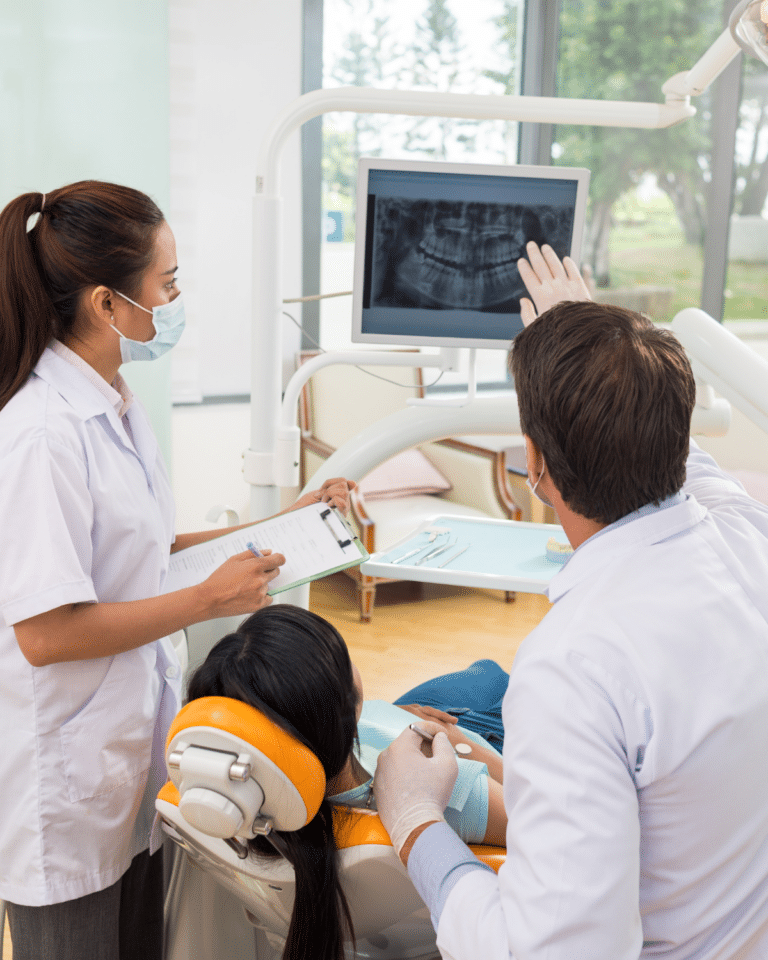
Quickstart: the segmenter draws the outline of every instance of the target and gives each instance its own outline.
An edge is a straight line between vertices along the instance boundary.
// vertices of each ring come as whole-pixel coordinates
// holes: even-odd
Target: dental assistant
[[[162,852],[149,845],[156,792],[165,780],[163,756],[166,731],[181,702],[180,665],[168,636],[190,624],[225,615],[246,615],[270,603],[267,590],[285,559],[280,553],[257,558],[248,552],[231,557],[198,586],[162,595],[170,552],[220,536],[220,530],[174,536],[174,509],[169,481],[146,415],[118,371],[124,361],[155,359],[176,343],[185,325],[173,233],[153,200],[133,188],[86,180],[47,193],[25,193],[0,212],[0,743],[0,898],[7,901],[14,960],[157,960],[162,956]],[[335,479],[299,503],[323,499],[347,508],[348,485]]]
[[[443,823],[443,809],[455,775],[455,759],[444,734],[435,737],[431,759],[421,755],[417,737],[408,730],[380,756],[374,786],[380,816],[431,914],[445,960],[651,960],[766,960],[768,950],[768,507],[755,501],[688,438],[696,387],[685,352],[673,335],[638,313],[588,301],[588,294],[572,261],[560,262],[551,249],[530,245],[519,270],[534,301],[522,301],[523,330],[514,341],[511,358],[531,486],[555,511],[575,552],[548,586],[552,609],[518,649],[501,709],[504,725],[503,785],[507,817],[507,857],[497,876],[481,864]]]

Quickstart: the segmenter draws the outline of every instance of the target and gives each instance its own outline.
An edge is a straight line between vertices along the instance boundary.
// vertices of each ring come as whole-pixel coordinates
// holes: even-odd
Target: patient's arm
[[[473,740],[463,735],[461,729],[455,726],[446,729],[446,725],[431,720],[427,728],[430,733],[437,732],[438,726],[445,731],[451,744],[465,743],[472,747],[472,752],[467,758],[486,763],[489,775],[487,779],[488,795],[488,807],[486,831],[482,842],[495,846],[506,846],[506,837],[507,815],[505,811],[502,783],[501,757],[493,749],[480,746]],[[432,756],[432,743],[426,740],[421,743],[421,750],[427,758]],[[492,766],[499,779],[494,778],[491,772]]]
[[[476,741],[466,736],[461,727],[457,726],[457,718],[435,708],[423,706],[416,704],[398,706],[420,718],[434,723],[444,731],[453,747],[460,743],[466,744],[472,748],[472,752],[466,757],[485,763],[488,769],[489,778],[499,784],[503,783],[503,765],[502,758],[494,749],[478,745]]]
[[[479,746],[476,741],[465,736],[461,728],[456,726],[451,726],[445,730],[451,744],[455,746],[459,743],[467,744],[471,747],[472,753],[465,756],[470,759],[485,763],[488,769],[489,779],[489,796],[491,786],[495,785],[500,788],[503,781],[503,764],[502,757],[490,747]]]
[[[504,804],[503,789],[500,783],[488,778],[488,817],[484,843],[495,846],[506,846],[507,815]]]
[[[413,703],[408,705],[396,704],[399,708],[411,713],[419,718],[444,724],[456,724],[459,718],[433,707]]]

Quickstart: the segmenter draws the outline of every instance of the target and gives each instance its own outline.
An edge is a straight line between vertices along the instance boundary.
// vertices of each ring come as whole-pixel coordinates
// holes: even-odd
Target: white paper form
[[[286,557],[286,563],[281,567],[279,576],[272,581],[268,593],[273,594],[367,559],[367,554],[360,543],[346,527],[337,512],[324,502],[307,506],[249,526],[171,555],[164,592],[170,592],[200,583],[232,555],[246,551],[249,541],[260,550],[269,549]]]

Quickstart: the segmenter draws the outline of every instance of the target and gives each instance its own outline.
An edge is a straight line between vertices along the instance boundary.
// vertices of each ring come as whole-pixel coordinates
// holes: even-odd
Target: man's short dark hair
[[[521,429],[541,449],[549,475],[569,508],[589,519],[609,524],[649,503],[658,503],[682,488],[689,445],[690,424],[695,398],[695,381],[684,349],[674,336],[640,314],[615,306],[588,301],[560,303],[543,314],[516,337],[508,359],[519,401]]]

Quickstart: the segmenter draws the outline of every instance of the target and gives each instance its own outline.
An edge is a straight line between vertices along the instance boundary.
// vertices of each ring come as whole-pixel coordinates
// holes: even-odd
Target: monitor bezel
[[[363,316],[363,294],[368,207],[369,178],[371,170],[397,170],[504,177],[534,178],[544,180],[576,180],[577,187],[570,255],[576,263],[580,263],[590,176],[590,171],[585,168],[559,167],[531,165],[506,165],[387,159],[365,157],[359,159],[356,199],[356,212],[351,342],[360,344],[491,349],[509,349],[512,340],[499,340],[442,336],[365,333],[362,328]]]

